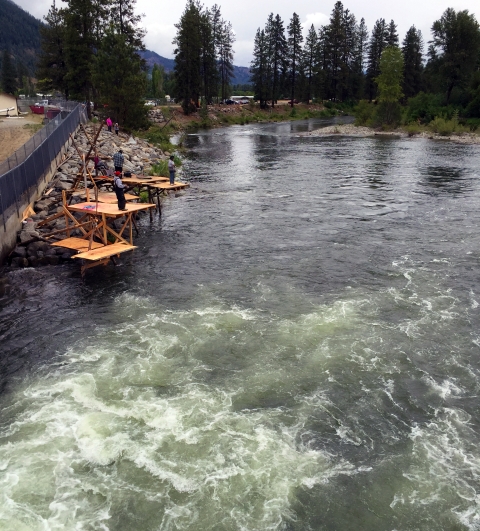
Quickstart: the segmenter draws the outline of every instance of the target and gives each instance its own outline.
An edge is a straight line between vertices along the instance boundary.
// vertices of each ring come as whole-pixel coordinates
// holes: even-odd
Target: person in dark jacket
[[[114,189],[117,199],[118,203],[118,207],[120,211],[127,211],[126,207],[125,190],[126,186],[122,183],[121,176],[121,172],[117,171],[115,173],[113,185]]]

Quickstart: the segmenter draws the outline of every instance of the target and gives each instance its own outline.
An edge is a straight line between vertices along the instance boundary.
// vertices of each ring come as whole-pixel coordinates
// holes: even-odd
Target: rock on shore
[[[353,124],[340,124],[325,127],[306,133],[300,133],[300,136],[333,136],[370,137],[374,136],[403,138],[411,136],[413,138],[424,138],[440,140],[447,140],[459,143],[468,144],[480,144],[480,136],[474,133],[464,133],[456,135],[444,136],[429,132],[423,131],[417,134],[409,135],[406,131],[399,129],[391,131],[383,131],[368,127],[361,126],[357,126]]]

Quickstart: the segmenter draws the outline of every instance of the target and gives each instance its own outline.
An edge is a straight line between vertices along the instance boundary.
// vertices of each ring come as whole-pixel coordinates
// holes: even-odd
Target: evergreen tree
[[[151,80],[151,91],[152,97],[156,100],[165,96],[163,87],[164,81],[164,76],[165,74],[163,66],[159,66],[158,64],[154,64],[152,69]]]
[[[110,19],[116,31],[126,37],[127,42],[139,50],[145,50],[143,39],[145,35],[145,30],[138,27],[143,15],[135,15],[135,8],[136,0],[110,0]]]
[[[66,63],[65,44],[65,31],[64,10],[57,8],[54,0],[47,15],[44,18],[46,24],[40,27],[41,41],[41,49],[37,71],[37,75],[40,90],[47,92],[57,90],[65,94],[67,100],[69,96],[68,86],[66,82],[67,67]]]
[[[218,67],[220,76],[221,90],[221,99],[224,101],[227,97],[227,91],[234,73],[233,58],[233,43],[235,39],[231,23],[222,20],[217,40]]]
[[[138,128],[146,125],[147,109],[144,104],[144,96],[146,89],[146,77],[142,69],[143,62],[134,46],[130,43],[127,35],[117,33],[111,28],[102,40],[95,59],[93,74],[93,80],[98,91],[98,97],[101,103],[108,106],[109,112],[114,119],[127,127]]]
[[[278,14],[274,18],[272,12],[268,18],[265,30],[265,36],[268,42],[268,51],[269,63],[267,76],[269,89],[269,96],[271,100],[272,109],[280,95],[284,83],[286,70],[287,48],[287,42],[285,36],[284,24],[281,18]]]
[[[480,36],[479,25],[474,16],[466,10],[457,12],[450,7],[444,13],[440,19],[435,22],[432,27],[433,40],[429,52],[430,59],[446,92],[446,98],[448,102],[455,87],[463,88],[471,78],[477,66],[480,52]]]
[[[373,100],[377,93],[377,88],[375,82],[375,78],[377,78],[380,73],[380,61],[383,51],[386,47],[389,36],[389,33],[384,19],[380,19],[376,21],[373,29],[368,49],[367,70],[367,91],[369,99]]]
[[[386,45],[389,46],[398,46],[399,42],[399,37],[397,31],[397,25],[393,22],[395,21],[391,20],[387,29]]]
[[[325,86],[325,96],[330,99],[337,100],[347,100],[353,97],[356,91],[355,86],[358,82],[355,76],[358,60],[356,56],[356,47],[358,39],[358,30],[355,17],[349,10],[344,9],[342,2],[337,1],[332,12],[329,24],[323,28],[323,63]]]
[[[16,78],[16,73],[14,64],[13,64],[9,50],[3,50],[2,56],[1,83],[2,88],[5,93],[14,95],[18,88]]]
[[[291,106],[293,107],[295,95],[296,86],[298,83],[298,71],[301,63],[302,53],[302,44],[303,40],[301,24],[299,16],[294,12],[290,23],[287,28],[288,36],[287,46],[288,68],[288,80],[290,87]]]
[[[315,78],[318,74],[320,63],[320,42],[317,33],[312,23],[306,38],[302,56],[302,70],[305,80],[304,94],[302,99],[308,104],[313,97],[315,84]]]
[[[365,88],[365,62],[368,45],[368,30],[364,18],[362,18],[359,25],[357,26],[356,31],[352,65],[352,95],[354,99],[360,99],[364,96]]]
[[[266,108],[268,99],[270,92],[270,72],[269,41],[265,33],[265,30],[261,30],[258,27],[254,42],[253,59],[250,66],[251,78],[254,90],[254,98],[259,101],[260,106],[262,109]]]
[[[420,92],[422,88],[423,60],[423,40],[421,31],[412,26],[407,32],[402,45],[402,50],[404,65],[403,92],[406,99],[414,96]]]
[[[212,103],[213,97],[218,95],[218,77],[216,49],[216,44],[211,21],[210,12],[208,11],[200,13],[199,24],[201,43],[201,51],[200,49],[201,61],[202,95],[204,96],[206,104]]]
[[[76,100],[90,102],[94,95],[92,76],[96,50],[99,48],[104,33],[104,28],[108,27],[108,8],[107,0],[68,0],[68,6],[64,11],[65,27],[65,55],[67,70],[65,80],[69,97]]]
[[[191,0],[187,4],[178,24],[175,25],[177,29],[177,33],[173,43],[177,46],[174,51],[175,60],[176,95],[182,102],[182,106],[186,115],[196,111],[199,104],[202,83],[201,72],[202,36],[200,30],[200,19],[201,15],[199,3]]]

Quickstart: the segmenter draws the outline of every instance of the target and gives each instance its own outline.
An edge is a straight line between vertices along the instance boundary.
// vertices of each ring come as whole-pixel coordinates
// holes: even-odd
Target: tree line
[[[40,29],[42,48],[37,68],[38,88],[44,92],[61,91],[66,98],[86,102],[91,113],[90,102],[95,102],[116,120],[129,127],[139,127],[146,124],[146,111],[143,99],[147,88],[146,66],[137,51],[144,49],[143,39],[145,32],[140,26],[141,16],[134,13],[135,0],[66,0],[66,7],[58,8],[54,1],[45,19],[46,24]]]
[[[196,0],[189,0],[179,22],[176,26],[177,32],[173,42],[176,47],[174,51],[175,59],[175,67],[174,71],[175,83],[174,93],[177,98],[182,101],[182,106],[186,114],[193,112],[198,108],[202,98],[205,105],[221,99],[225,101],[227,97],[233,72],[233,45],[235,38],[231,23],[221,18],[220,6],[215,4],[211,9],[205,8]]]
[[[331,100],[335,102],[353,102],[365,99],[373,102],[378,97],[382,55],[388,48],[390,58],[398,62],[398,54],[392,53],[391,48],[397,49],[401,56],[400,87],[397,98],[404,102],[422,93],[436,94],[443,103],[462,105],[470,115],[480,117],[480,37],[479,26],[474,16],[466,11],[456,11],[450,8],[432,26],[432,39],[429,43],[426,64],[424,60],[424,41],[420,30],[413,25],[407,32],[400,45],[396,22],[378,18],[370,34],[363,18],[358,21],[352,12],[337,0],[330,16],[329,23],[316,29],[312,24],[304,40],[298,15],[294,13],[287,27],[279,15],[270,14],[263,29],[258,28],[255,36],[251,75],[255,96],[262,107],[273,106],[281,98],[290,98],[292,105],[295,99],[305,102]]]

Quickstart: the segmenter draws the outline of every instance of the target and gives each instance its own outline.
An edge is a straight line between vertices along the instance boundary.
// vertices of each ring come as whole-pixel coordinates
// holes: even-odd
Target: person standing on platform
[[[109,116],[106,120],[106,124],[108,128],[108,130],[111,134],[112,130],[112,127],[113,123],[111,119],[110,118]]]
[[[119,172],[122,173],[123,169],[124,159],[123,152],[121,149],[113,155],[113,160],[114,164],[115,172]]]
[[[118,136],[119,132],[119,125],[117,121],[114,125],[114,130],[117,136]]]
[[[174,161],[174,157],[175,156],[171,155],[169,161],[168,160],[168,165],[170,181],[170,185],[174,185],[174,184],[176,169]]]
[[[118,203],[118,207],[120,211],[127,211],[126,207],[125,190],[126,186],[122,183],[121,176],[121,172],[116,171],[114,177],[113,186],[117,199]]]

